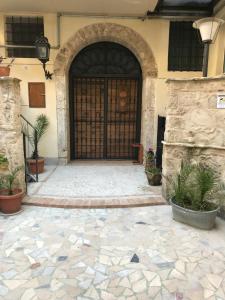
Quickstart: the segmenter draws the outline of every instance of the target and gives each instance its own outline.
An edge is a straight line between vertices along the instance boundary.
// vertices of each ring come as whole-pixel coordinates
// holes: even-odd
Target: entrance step
[[[72,209],[73,208],[91,209],[92,208],[116,208],[137,207],[159,205],[166,205],[167,201],[163,197],[159,195],[151,196],[141,196],[124,196],[113,198],[109,197],[99,198],[90,197],[84,198],[61,198],[53,197],[55,198],[49,197],[32,197],[26,196],[23,201],[23,205],[41,206],[45,207],[68,208]]]

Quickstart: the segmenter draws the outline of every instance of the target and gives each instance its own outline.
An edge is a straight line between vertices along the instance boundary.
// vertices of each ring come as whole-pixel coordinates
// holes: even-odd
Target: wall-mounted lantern
[[[42,63],[45,74],[46,79],[52,79],[52,76],[53,74],[46,70],[46,64],[49,60],[50,52],[50,45],[47,38],[42,35],[42,36],[35,41],[36,53],[37,57]]]
[[[210,18],[205,18],[198,20],[193,23],[194,28],[199,30],[204,47],[203,62],[203,77],[207,77],[208,71],[208,63],[209,49],[209,45],[215,41],[221,25],[225,22],[224,21],[220,19],[212,17],[208,17]]]

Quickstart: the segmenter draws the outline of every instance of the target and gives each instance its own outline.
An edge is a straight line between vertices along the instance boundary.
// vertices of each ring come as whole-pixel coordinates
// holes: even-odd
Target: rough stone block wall
[[[163,163],[163,195],[168,198],[169,194],[169,183],[165,178],[171,177],[179,170],[182,159],[189,159],[198,162],[204,162],[211,166],[219,172],[223,181],[225,182],[225,109],[217,109],[217,94],[225,94],[225,76],[213,78],[198,78],[186,80],[168,80],[169,98],[164,146]]]
[[[21,130],[20,111],[20,87],[19,80],[14,78],[6,77],[0,77],[0,153],[5,155],[9,162],[9,169],[11,170],[19,166],[24,166],[23,143]],[[19,185],[22,188],[24,188],[24,173],[25,172],[21,171],[18,177]]]

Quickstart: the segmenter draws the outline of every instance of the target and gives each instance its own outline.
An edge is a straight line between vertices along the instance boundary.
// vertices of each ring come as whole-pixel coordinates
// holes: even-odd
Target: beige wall
[[[155,57],[158,68],[158,79],[156,79],[156,103],[155,124],[157,125],[157,114],[165,115],[167,102],[168,98],[167,93],[167,88],[165,82],[166,78],[188,78],[201,76],[201,72],[167,72],[168,45],[169,27],[169,21],[157,19],[143,21],[139,20],[121,19],[117,19],[83,18],[79,17],[63,16],[61,19],[61,46],[79,29],[89,24],[104,22],[116,23],[127,26],[138,32],[144,38],[151,48]],[[54,76],[52,81],[45,81],[43,70],[41,65],[37,59],[28,59],[16,58],[11,70],[11,75],[21,79],[21,102],[23,114],[33,123],[37,114],[44,113],[50,118],[50,128],[42,142],[40,151],[41,155],[48,157],[57,157],[57,133],[56,110],[56,102]],[[28,107],[28,82],[46,82],[46,109],[34,109]],[[57,42],[56,37],[56,14],[44,14],[45,30],[45,34],[48,38],[51,45],[55,46]],[[213,75],[221,71],[220,55],[215,54],[210,60],[210,74]],[[4,44],[4,29],[2,30],[4,23],[4,15],[0,13],[0,44]],[[54,60],[58,50],[51,49],[51,59],[46,68],[52,71]],[[220,46],[214,45],[216,49],[215,53],[220,53]],[[0,54],[5,55],[5,49],[0,48]],[[157,126],[156,127],[154,140],[156,141],[156,134]],[[25,15],[23,12],[18,15]],[[13,12],[8,15],[14,15]]]

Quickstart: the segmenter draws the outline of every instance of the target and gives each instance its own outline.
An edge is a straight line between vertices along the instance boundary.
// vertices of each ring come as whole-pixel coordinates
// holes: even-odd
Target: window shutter
[[[34,108],[44,108],[46,107],[45,102],[45,83],[41,82],[30,82],[28,83],[29,97],[29,107]]]

